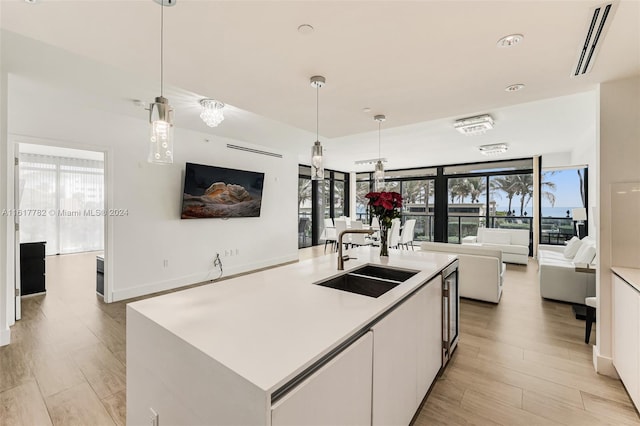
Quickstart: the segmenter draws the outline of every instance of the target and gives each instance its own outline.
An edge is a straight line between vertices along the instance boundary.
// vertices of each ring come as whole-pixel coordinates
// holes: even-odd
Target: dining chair
[[[337,242],[337,236],[335,226],[332,218],[324,218],[324,227],[321,238],[325,240],[325,244],[324,251],[326,254],[326,248],[328,243],[331,243],[332,247],[332,250],[336,250],[334,248]]]
[[[340,219],[336,219],[335,222],[335,226],[336,240],[338,239],[340,235],[343,231],[347,230],[347,222],[344,220]],[[349,243],[348,239],[347,241],[343,240],[343,242],[345,245],[345,249],[348,248]],[[336,241],[336,252],[337,250],[339,241]]]
[[[371,245],[371,241],[366,234],[351,234],[351,239],[350,243],[352,247],[355,246],[362,246]],[[351,222],[351,229],[363,229],[363,225],[362,222],[357,220]]]
[[[398,248],[400,241],[400,219],[396,219],[398,218],[392,220],[391,228],[389,232],[388,243],[388,248]]]
[[[414,237],[414,232],[416,220],[415,219],[411,219],[406,221],[401,234],[400,239],[400,243],[399,241],[400,246],[404,246],[408,249],[410,244],[413,251],[414,249],[413,243]]]

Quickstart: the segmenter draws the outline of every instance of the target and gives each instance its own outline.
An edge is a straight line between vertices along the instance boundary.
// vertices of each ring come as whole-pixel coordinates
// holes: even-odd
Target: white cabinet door
[[[442,364],[442,291],[441,278],[438,276],[419,292],[414,296],[418,299],[417,336],[417,404],[416,408],[420,404],[438,373]]]
[[[373,344],[372,333],[368,332],[287,394],[272,406],[272,426],[335,425],[371,425],[372,358]]]
[[[640,322],[640,295],[625,281],[614,275],[613,332],[613,363],[636,406],[640,407],[640,390],[639,349],[640,337],[638,329]]]
[[[441,279],[439,275],[372,328],[374,333],[373,384],[373,412],[372,425],[408,425],[441,367],[442,347],[442,290]]]

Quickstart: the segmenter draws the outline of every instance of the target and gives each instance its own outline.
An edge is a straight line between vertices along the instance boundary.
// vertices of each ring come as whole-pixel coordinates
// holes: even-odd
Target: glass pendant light
[[[156,164],[173,164],[173,133],[174,129],[173,118],[173,110],[168,101],[163,95],[163,51],[164,29],[164,7],[175,5],[176,0],[153,0],[161,5],[161,9],[160,66],[160,81],[161,85],[160,96],[155,98],[155,102],[151,103],[149,109],[149,120],[150,126],[149,149],[148,162]]]
[[[384,166],[381,157],[381,123],[386,120],[386,115],[375,115],[374,120],[378,122],[379,150],[379,158],[375,166],[374,177],[374,187],[376,191],[382,191],[384,184],[384,176],[385,178],[384,170]]]
[[[319,88],[323,87],[326,81],[323,76],[312,76],[310,82],[312,87],[316,88],[316,141],[312,147],[311,162],[311,180],[324,180],[323,151],[322,146],[319,140]]]

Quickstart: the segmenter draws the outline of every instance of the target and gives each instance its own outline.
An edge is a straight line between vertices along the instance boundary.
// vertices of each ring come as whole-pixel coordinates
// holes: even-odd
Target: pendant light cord
[[[319,88],[319,84],[317,84],[316,87],[316,127],[317,141],[319,141]]]
[[[378,121],[379,127],[379,162],[381,159],[381,121]]]
[[[161,76],[161,97],[163,97],[163,54],[164,26],[164,4],[161,4],[161,37],[160,54]]]

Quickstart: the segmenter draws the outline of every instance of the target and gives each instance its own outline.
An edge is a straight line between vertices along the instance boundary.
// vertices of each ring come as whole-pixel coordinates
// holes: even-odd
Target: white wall
[[[628,223],[615,223],[619,227],[626,227],[630,230],[637,229],[638,225],[637,221],[640,211],[635,215],[616,215],[611,206],[611,185],[615,183],[640,181],[640,75],[629,78],[600,84],[599,137],[597,152],[597,198],[599,230],[597,234],[598,259],[597,290],[598,301],[597,320],[597,344],[594,348],[594,362],[598,371],[607,374],[615,374],[611,366],[612,348],[612,289],[611,266],[631,266],[639,269],[640,265],[618,265],[621,260],[612,257],[612,247],[618,243],[612,236],[612,216],[627,218]],[[636,241],[636,246],[630,249],[640,251],[640,241]],[[627,208],[635,208],[632,204]]]
[[[10,338],[9,320],[8,313],[12,312],[13,300],[10,289],[13,285],[13,271],[10,267],[12,263],[8,251],[10,242],[7,236],[9,232],[9,227],[13,222],[9,220],[8,216],[4,214],[0,214],[0,346],[9,344]],[[7,174],[9,159],[7,148],[7,108],[8,74],[2,69],[0,69],[0,176],[4,178]],[[0,184],[0,211],[6,210],[8,206],[7,184]]]
[[[73,147],[100,149],[107,151],[107,171],[112,201],[110,208],[128,209],[128,216],[111,218],[112,247],[107,272],[111,271],[112,300],[119,300],[214,278],[219,274],[213,270],[212,261],[216,252],[221,253],[226,275],[297,259],[296,225],[297,221],[297,156],[286,152],[283,159],[227,149],[226,142],[255,147],[268,151],[274,150],[238,141],[183,129],[175,129],[174,165],[158,166],[146,163],[148,126],[145,120],[112,114],[99,110],[99,102],[95,102],[96,107],[43,96],[42,90],[13,92],[9,82],[9,123],[10,141],[41,141]],[[180,211],[185,162],[190,162],[264,172],[265,178],[261,216],[256,218],[180,220]],[[232,249],[235,255],[224,257],[224,251]],[[168,267],[163,267],[164,259],[168,260]]]

